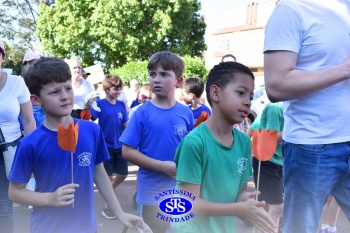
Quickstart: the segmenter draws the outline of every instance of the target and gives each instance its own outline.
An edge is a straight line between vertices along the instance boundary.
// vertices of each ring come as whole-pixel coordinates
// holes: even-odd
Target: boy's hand
[[[260,191],[256,192],[257,191],[252,192],[244,191],[246,190],[241,190],[238,195],[237,197],[237,201],[235,202],[244,202],[248,200],[249,199],[255,199],[257,195],[260,195]]]
[[[265,202],[259,202],[251,198],[244,202],[243,201],[245,211],[242,211],[242,217],[249,221],[251,223],[256,227],[262,232],[269,233],[275,233],[275,229],[276,229],[274,221],[271,218],[266,211],[262,208],[265,204]]]
[[[79,187],[79,184],[68,184],[58,188],[55,192],[51,193],[49,202],[51,203],[48,205],[58,207],[71,205],[74,201],[74,195],[75,189]]]
[[[171,161],[163,161],[161,166],[160,171],[174,178],[176,178],[176,166],[175,162]]]
[[[145,224],[142,218],[137,216],[125,213],[122,213],[118,218],[120,222],[129,228],[135,231],[137,231],[136,225],[137,226],[141,228],[144,229]]]

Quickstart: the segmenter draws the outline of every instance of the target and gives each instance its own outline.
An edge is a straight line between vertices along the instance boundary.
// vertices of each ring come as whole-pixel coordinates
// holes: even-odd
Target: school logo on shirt
[[[79,162],[79,166],[89,166],[91,163],[92,154],[89,152],[85,152],[83,153],[78,156]]]
[[[123,119],[123,113],[121,112],[118,113],[118,118],[121,119]]]
[[[182,139],[186,134],[187,136],[188,131],[187,133],[187,128],[183,125],[178,125],[180,124],[174,126],[174,131],[175,135],[177,135]]]
[[[246,171],[248,162],[248,159],[246,158],[241,158],[237,161],[238,167],[238,171],[241,175],[242,174]]]
[[[193,212],[191,212],[193,206],[192,203],[196,197],[191,193],[187,191],[179,189],[171,189],[162,192],[155,196],[155,200],[160,202],[158,206],[160,211],[156,213],[156,217],[162,221],[171,222],[182,222],[187,221],[195,216]]]

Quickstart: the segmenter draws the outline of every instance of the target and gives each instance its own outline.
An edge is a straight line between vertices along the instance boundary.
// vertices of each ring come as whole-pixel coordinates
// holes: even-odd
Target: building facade
[[[208,26],[209,34],[206,39],[206,43],[208,48],[206,52],[204,53],[205,63],[208,69],[211,69],[214,65],[219,63],[224,55],[231,54],[236,57],[237,61],[249,67],[253,71],[256,78],[255,86],[258,87],[263,84],[263,55],[264,31],[269,18],[273,11],[278,1],[279,0],[270,0],[258,4],[253,2],[244,9],[233,9],[234,18],[232,21],[232,26],[226,27],[220,27],[221,23],[217,21]]]

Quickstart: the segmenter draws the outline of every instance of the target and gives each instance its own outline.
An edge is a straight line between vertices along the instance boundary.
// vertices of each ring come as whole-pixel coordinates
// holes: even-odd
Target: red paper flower
[[[194,125],[194,129],[195,128],[201,123],[207,120],[210,116],[208,112],[204,111],[202,111],[200,115]]]
[[[74,123],[69,124],[68,128],[67,129],[65,128],[60,124],[58,126],[58,143],[61,149],[73,152],[74,154],[75,152],[78,139],[78,127],[79,129],[78,122],[74,125],[72,124]]]
[[[274,154],[278,144],[277,141],[278,132],[273,130],[266,131],[266,129],[263,129],[259,132],[258,130],[254,129],[252,139],[253,143],[252,146],[254,157],[261,161],[266,161],[270,159]]]
[[[89,110],[83,109],[85,110],[82,110],[80,114],[80,118],[84,120],[90,120],[91,116],[91,114]]]

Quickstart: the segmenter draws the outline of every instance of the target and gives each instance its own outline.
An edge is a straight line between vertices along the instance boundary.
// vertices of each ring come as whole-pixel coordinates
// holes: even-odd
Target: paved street
[[[129,175],[125,181],[116,189],[116,193],[122,207],[126,212],[136,214],[136,211],[132,207],[132,198],[136,189],[136,175],[137,167],[130,164],[129,169]],[[95,191],[95,209],[97,218],[98,228],[98,233],[122,233],[123,226],[116,220],[108,220],[104,218],[101,214],[102,209],[104,204],[103,200],[97,189]],[[15,204],[15,233],[29,233],[29,225],[30,211],[27,206],[24,206]],[[350,225],[343,213],[341,211],[338,221],[337,228],[339,233],[350,233]],[[253,233],[253,228],[247,226],[239,220],[237,222],[237,233]],[[249,183],[249,187],[251,190],[254,186],[253,183]]]

